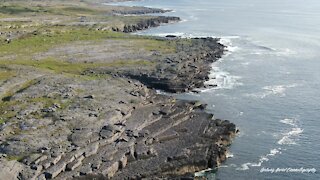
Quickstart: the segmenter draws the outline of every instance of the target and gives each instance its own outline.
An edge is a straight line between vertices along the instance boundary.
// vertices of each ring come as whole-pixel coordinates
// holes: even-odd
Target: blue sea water
[[[320,179],[320,47],[320,0],[314,0],[193,0],[147,0],[121,3],[121,5],[144,6],[169,9],[174,11],[165,15],[180,16],[184,21],[174,24],[170,24],[140,32],[138,34],[159,35],[174,34],[188,37],[207,36],[220,37],[222,43],[228,45],[229,52],[218,62],[212,65],[212,80],[206,83],[218,84],[218,87],[211,89],[204,89],[198,94],[191,93],[178,95],[179,98],[200,100],[208,104],[208,112],[213,112],[216,118],[228,119],[235,123],[241,131],[234,141],[230,148],[230,158],[221,166],[216,174],[216,179],[280,179]],[[304,170],[313,172],[301,172]]]

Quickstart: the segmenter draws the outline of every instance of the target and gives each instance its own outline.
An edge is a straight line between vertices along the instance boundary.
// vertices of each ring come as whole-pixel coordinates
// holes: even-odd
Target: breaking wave
[[[259,162],[250,162],[242,164],[240,167],[236,168],[236,170],[238,170],[242,171],[250,169],[250,167],[259,167],[265,162],[269,161],[269,158],[273,156],[277,156],[275,155],[280,154],[282,153],[281,148],[274,148],[276,149],[271,149],[269,153],[260,157],[261,158],[257,161]]]
[[[287,95],[285,93],[288,88],[298,87],[298,84],[292,84],[288,85],[282,85],[266,86],[261,89],[265,91],[264,92],[254,93],[249,94],[245,94],[245,96],[259,98],[263,99],[271,95],[276,95],[282,97]]]
[[[202,90],[204,91],[212,89],[231,89],[235,87],[243,84],[238,81],[242,78],[241,77],[232,75],[228,72],[222,70],[214,64],[213,63],[211,71],[209,75],[209,80],[204,83],[207,87],[209,87],[208,89]]]
[[[232,75],[228,72],[221,70],[217,65],[218,62],[214,62],[211,66],[211,70],[209,76],[209,80],[204,83],[206,87],[205,89],[196,89],[198,90],[202,92],[203,92],[214,89],[231,89],[235,87],[243,84],[238,81],[242,78],[241,77]],[[220,43],[226,46],[226,51],[225,55],[221,58],[220,57],[219,61],[222,61],[225,57],[238,50],[239,50],[239,47],[235,46],[233,46],[232,41],[232,39],[237,39],[241,37],[239,36],[222,36],[224,37],[219,37],[219,43]],[[162,37],[164,37],[168,35],[173,35],[178,37],[189,38],[194,38],[209,37],[216,38],[218,37],[202,35],[195,34],[191,34],[180,32],[174,32],[172,33],[162,33],[154,34],[154,35]]]
[[[295,140],[303,133],[303,129],[302,128],[298,126],[298,120],[295,118],[285,118],[287,119],[283,119],[279,121],[284,124],[292,126],[290,127],[292,128],[288,131],[281,134],[283,135],[277,143],[281,145],[291,145],[296,144],[296,142]]]
[[[286,118],[279,121],[280,123],[291,126],[291,129],[287,132],[281,134],[282,136],[277,142],[277,144],[282,145],[292,145],[296,144],[296,139],[302,132],[303,134],[303,130],[298,124],[299,122],[297,118]],[[239,165],[241,166],[235,169],[243,171],[250,169],[250,167],[259,167],[265,162],[269,161],[270,157],[275,156],[283,153],[281,152],[285,150],[280,147],[276,147],[278,148],[271,149],[269,153],[265,155],[261,156],[258,162],[250,162]]]

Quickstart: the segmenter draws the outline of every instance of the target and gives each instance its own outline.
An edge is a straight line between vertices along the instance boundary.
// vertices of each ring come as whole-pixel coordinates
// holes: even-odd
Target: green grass
[[[53,98],[43,97],[36,97],[34,98],[25,98],[24,101],[15,100],[5,101],[0,101],[0,124],[2,124],[8,121],[16,116],[19,111],[19,109],[25,109],[28,105],[36,103],[37,104],[41,104],[42,108],[47,108],[53,106],[54,104],[58,104],[60,105],[60,109],[66,109],[72,102],[73,101],[69,99],[67,100],[63,99],[60,97]],[[46,113],[38,112],[34,112],[29,115],[30,117],[28,118],[34,118],[39,119],[44,117]],[[11,110],[13,106],[15,110]]]
[[[137,104],[139,102],[135,99],[130,99],[129,103],[130,102],[132,104]]]
[[[96,14],[99,12],[96,10],[84,7],[67,7],[60,9],[68,13],[81,14]]]
[[[73,63],[60,60],[54,57],[50,57],[40,60],[33,60],[34,56],[40,53],[44,53],[53,48],[62,46],[77,41],[94,41],[99,42],[107,39],[111,39],[121,41],[126,41],[121,44],[129,49],[138,50],[143,49],[147,51],[158,51],[164,53],[171,53],[175,51],[175,44],[171,42],[159,39],[154,39],[151,37],[144,37],[109,31],[101,31],[91,30],[87,28],[76,28],[72,29],[64,27],[53,27],[50,31],[44,28],[35,33],[29,34],[14,40],[10,43],[6,44],[5,43],[0,45],[0,56],[4,57],[8,56],[13,57],[8,59],[4,58],[0,60],[0,66],[20,65],[33,67],[43,69],[50,70],[56,73],[65,73],[79,75],[84,71],[88,69],[103,67],[137,66],[149,66],[154,64],[152,62],[144,60],[120,60],[109,63]],[[0,73],[0,80],[11,77],[13,74],[7,71]]]
[[[158,51],[164,54],[176,52],[176,45],[174,41],[168,41],[145,36],[139,36],[116,32],[110,31],[101,31],[97,30],[93,27],[89,28],[87,27],[54,26],[50,27],[42,25],[37,31],[23,35],[23,36],[13,40],[9,43],[0,42],[0,66],[7,67],[14,65],[29,66],[40,69],[49,70],[55,73],[73,75],[89,80],[94,79],[105,78],[109,75],[82,75],[85,70],[103,67],[139,66],[150,66],[154,65],[152,62],[144,60],[120,60],[109,63],[84,63],[82,62],[74,63],[63,61],[54,57],[49,57],[39,60],[34,60],[34,57],[51,49],[58,47],[72,45],[73,42],[86,41],[94,43],[98,43],[107,40],[124,41],[120,43],[124,47],[134,51],[138,51],[143,49],[146,51]],[[0,80],[5,80],[15,75],[15,71],[0,71]],[[75,11],[85,11],[87,10],[75,8]],[[10,93],[6,98],[10,100]]]
[[[42,103],[44,108],[47,108],[53,106],[54,104],[58,104],[60,105],[60,109],[64,109],[68,107],[72,102],[70,99],[66,100],[64,100],[60,97],[53,98],[43,97],[37,97],[35,98],[30,99],[29,98],[28,103]]]
[[[89,2],[90,3],[81,3],[77,2],[71,3],[65,4],[67,3],[59,3],[56,1],[44,3],[39,2],[37,3],[19,2],[12,0],[14,1],[9,1],[5,3],[0,3],[0,14],[10,16],[34,15],[38,16],[41,15],[60,15],[72,17],[83,16],[105,16],[105,14],[112,13],[114,8],[110,8],[110,6],[101,6],[93,5]]]
[[[134,40],[132,48],[144,48],[148,50],[157,50],[162,51],[165,53],[175,52],[175,47],[165,40],[153,39],[146,37],[142,37],[121,33],[110,31],[101,31],[91,30],[87,28],[79,28],[70,29],[62,27],[52,27],[49,31],[47,28],[40,29],[38,33],[34,33],[26,35],[23,37],[14,40],[10,43],[4,43],[0,44],[0,54],[4,56],[5,55],[23,55],[23,57],[34,54],[35,53],[44,52],[50,49],[59,45],[77,41],[100,41],[105,39]]]
[[[69,6],[67,7],[59,5],[48,6],[44,5],[40,5],[34,6],[36,5],[24,4],[10,3],[6,5],[0,5],[0,14],[9,15],[27,15],[31,13],[31,14],[42,15],[42,14],[49,15],[66,15],[70,16],[91,15],[95,15],[100,14],[104,11],[101,11],[97,9],[87,7]]]
[[[3,70],[1,67],[0,70],[0,81],[6,80],[14,76],[16,73],[12,71],[8,70]]]
[[[15,5],[10,5],[8,6],[0,6],[0,13],[5,14],[18,14],[25,13],[36,12],[40,11],[40,8],[38,8],[38,10],[34,8],[26,7],[19,6]]]
[[[7,18],[8,16],[8,15],[1,13],[0,14],[0,18]]]
[[[174,53],[176,51],[175,47],[175,43],[166,40],[156,39],[151,38],[149,39],[145,39],[135,40],[134,43],[133,48],[140,49],[144,49],[147,51],[158,51],[164,54]]]
[[[6,93],[3,95],[1,100],[4,101],[10,101],[12,96],[17,93],[21,93],[25,90],[31,86],[36,83],[36,80],[30,80],[22,84],[18,90],[16,91],[10,91]]]
[[[46,31],[37,33],[39,34],[32,33],[34,34],[29,34],[25,36],[15,40],[10,43],[4,43],[0,45],[0,55],[6,55],[13,54],[24,55],[24,56],[33,54],[38,52],[42,52],[46,51],[55,46],[62,44],[76,41],[95,40],[99,40],[109,38],[124,38],[128,35],[122,33],[118,33],[109,31],[99,31],[89,30],[84,28],[80,28],[72,30],[66,30],[61,32],[58,28],[52,28],[51,32]]]
[[[1,122],[0,124],[2,124],[9,120],[10,119],[16,116],[17,112],[15,111],[13,111],[9,108],[20,104],[19,103],[18,101],[12,101],[8,102],[0,101],[0,122]]]
[[[21,161],[26,157],[23,155],[20,156],[16,155],[9,155],[5,158],[9,161],[11,161],[15,160],[20,162]]]
[[[21,60],[5,61],[1,61],[0,59],[0,65],[13,65],[11,64],[18,65],[29,66],[41,69],[49,70],[55,73],[62,74],[67,74],[80,75],[85,71],[89,69],[91,69],[103,67],[108,67],[139,66],[149,66],[153,65],[153,63],[149,61],[141,60],[126,60],[128,61],[121,60],[113,62],[107,63],[74,63],[53,59],[55,58],[46,58],[48,59],[41,60],[35,61],[37,60]]]

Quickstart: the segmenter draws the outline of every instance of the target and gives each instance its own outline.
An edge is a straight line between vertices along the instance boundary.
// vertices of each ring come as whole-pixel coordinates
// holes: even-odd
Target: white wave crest
[[[197,8],[197,9],[194,10],[196,11],[207,11],[208,9],[201,8]]]
[[[280,152],[281,148],[277,148],[279,149],[271,149],[269,154],[267,155],[271,156],[275,156],[277,154],[281,154],[281,150]]]
[[[284,135],[277,143],[281,145],[291,145],[296,144],[295,139],[298,136],[302,133],[303,133],[303,129],[297,127],[293,128],[292,128],[290,132],[284,133]]]
[[[244,171],[250,169],[249,166],[250,165],[252,164],[250,163],[245,163],[243,164],[239,167],[235,169],[239,171]]]
[[[231,53],[229,52],[234,52],[240,49],[238,46],[233,46],[232,39],[237,39],[241,37],[237,36],[222,36],[224,37],[220,37],[219,43],[220,43],[226,46],[226,48],[227,52],[228,50],[227,55]]]
[[[206,91],[214,89],[231,89],[237,86],[241,86],[243,84],[242,83],[238,81],[242,78],[241,77],[232,75],[228,72],[222,70],[217,66],[217,62],[212,64],[211,69],[209,76],[209,80],[204,83],[206,86],[210,87],[210,88],[200,91]],[[229,55],[233,52],[239,49],[238,47],[232,45],[232,39],[237,39],[241,37],[237,36],[223,36],[225,37],[220,37],[219,43],[220,43],[226,46],[226,50],[228,51],[219,61],[223,61],[224,58]]]
[[[299,135],[303,133],[303,129],[302,128],[298,126],[298,119],[296,118],[287,118],[280,120],[281,123],[292,126],[292,127],[289,132],[283,133],[281,134],[283,135],[282,137],[277,143],[281,145],[291,145],[296,144],[295,140]]]
[[[279,121],[281,122],[281,123],[293,126],[297,126],[297,119],[295,118],[286,118]]]
[[[242,65],[247,66],[251,63],[249,62],[245,62],[241,63]]]
[[[277,95],[277,94],[283,96],[285,95],[286,87],[282,85],[277,85],[279,86],[267,86],[262,88],[267,91],[264,95],[264,97],[270,94]]]
[[[238,76],[235,76],[229,74],[231,73],[224,71],[223,71],[218,67],[214,65],[213,64],[211,71],[209,75],[209,80],[204,83],[205,85],[211,87],[208,89],[231,89],[235,87],[235,86],[239,86],[243,84],[238,81],[242,78]],[[205,89],[204,91],[206,91]]]
[[[232,153],[228,151],[226,154],[226,157],[229,158],[233,158],[234,156]]]
[[[281,97],[286,96],[286,92],[288,88],[291,88],[299,86],[298,84],[290,84],[288,85],[282,85],[266,86],[262,88],[264,91],[265,92],[253,93],[249,94],[245,94],[245,96],[259,98],[263,99],[271,95],[276,95]]]
[[[249,54],[258,55],[267,55],[280,57],[283,56],[291,56],[297,54],[297,52],[291,49],[287,48],[280,49],[273,47],[268,46],[270,45],[265,45],[261,44],[261,42],[254,41],[250,41],[250,44],[251,48]]]
[[[237,76],[230,75],[230,73],[222,70],[218,67],[216,66],[216,62],[212,64],[212,68],[209,75],[209,80],[204,83],[208,88],[206,89],[195,89],[198,91],[204,92],[209,90],[216,89],[231,89],[236,86],[242,85],[242,83],[238,82],[241,77]],[[224,36],[219,38],[219,43],[220,43],[226,46],[226,50],[229,51],[219,60],[221,61],[228,55],[232,52],[233,52],[240,48],[233,46],[232,45],[232,39],[237,39],[241,37],[239,36]],[[195,34],[191,34],[180,32],[174,32],[172,33],[163,33],[153,34],[157,36],[164,37],[168,35],[173,35],[178,37],[189,38],[194,38],[199,37],[197,38],[207,37],[218,38],[214,36],[210,36]]]
[[[275,52],[276,50],[276,56],[288,56],[298,54],[296,52],[290,49],[286,48],[286,49],[277,50],[276,48]]]
[[[285,133],[282,134],[284,135],[278,142],[278,144],[282,145],[285,144],[296,144],[295,139],[295,137],[299,136],[302,132],[303,134],[303,129],[299,127],[298,126],[298,119],[296,118],[286,118],[279,121],[282,123],[288,125],[293,126],[289,132]],[[265,155],[261,156],[257,162],[249,162],[241,164],[240,166],[236,168],[236,170],[243,171],[250,169],[252,167],[261,167],[263,163],[269,161],[271,157],[273,157],[279,154],[282,154],[282,150],[283,151],[287,150],[280,147],[272,149],[271,149],[269,153]]]
[[[250,162],[242,164],[240,167],[236,168],[236,170],[240,170],[242,171],[250,169],[250,167],[261,167],[263,163],[269,161],[269,157],[275,156],[275,155],[283,153],[281,152],[281,148],[274,148],[276,149],[271,149],[269,153],[260,157],[261,158],[257,161],[259,162]]]
[[[219,37],[215,36],[211,36],[200,34],[189,33],[181,32],[168,32],[166,33],[159,33],[153,34],[151,35],[162,37],[164,37],[168,35],[172,35],[183,38],[204,38],[208,37],[215,38],[219,38],[219,43],[224,44],[222,45],[226,46],[225,50],[228,51],[224,54],[227,55],[231,54],[231,52],[234,52],[240,49],[238,46],[233,46],[232,39],[238,39],[241,37],[239,36],[225,36]],[[135,34],[143,34],[143,31],[138,31],[140,32],[134,33]],[[179,22],[185,22],[189,20],[187,20],[183,20]]]

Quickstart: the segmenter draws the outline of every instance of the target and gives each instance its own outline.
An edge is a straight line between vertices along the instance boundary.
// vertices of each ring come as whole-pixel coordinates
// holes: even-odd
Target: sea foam
[[[199,89],[195,89],[202,92],[208,91],[214,89],[231,89],[235,87],[235,86],[239,86],[243,84],[238,81],[242,78],[241,77],[232,75],[228,72],[222,70],[217,66],[217,62],[216,62],[211,65],[211,70],[209,75],[209,80],[203,83],[210,88]],[[223,44],[226,48],[226,52],[223,57],[218,60],[222,62],[224,58],[234,52],[240,49],[237,46],[233,46],[232,40],[240,38],[240,36],[226,36],[220,37],[210,36],[195,34],[180,32],[173,32],[171,33],[162,33],[154,34],[154,35],[162,37],[164,37],[168,35],[173,35],[178,37],[187,38],[194,38],[198,37],[199,38],[206,37],[219,38],[219,43]]]
[[[205,85],[210,86],[212,87],[208,89],[207,90],[212,89],[231,89],[236,86],[242,85],[243,84],[238,81],[242,78],[241,77],[232,75],[228,72],[222,70],[214,64],[213,63],[209,76],[209,80],[204,83]],[[207,91],[205,90],[203,90],[203,91]]]
[[[282,97],[286,96],[286,92],[288,88],[291,88],[299,86],[298,84],[290,84],[288,85],[280,85],[266,86],[262,88],[263,92],[253,93],[249,94],[245,94],[245,96],[250,97],[260,98],[263,99],[269,96],[274,95]]]
[[[298,136],[303,133],[303,129],[302,129],[298,127],[294,127],[296,128],[292,128],[291,131],[288,132],[283,134],[284,135],[277,143],[281,145],[291,145],[296,144],[295,139]]]
[[[303,133],[303,129],[298,125],[298,119],[296,118],[286,118],[279,121],[284,124],[289,125],[292,127],[288,132],[282,133],[282,136],[277,143],[281,145],[291,145],[296,144],[296,141],[295,141],[298,136]]]
[[[265,155],[261,156],[260,157],[258,161],[259,162],[250,162],[242,164],[240,167],[236,168],[236,170],[238,170],[242,171],[250,169],[250,167],[261,167],[263,163],[269,161],[269,158],[273,156],[277,156],[275,155],[283,153],[280,151],[283,149],[279,148],[274,148],[276,149],[271,149],[269,153]]]
[[[228,151],[226,154],[226,157],[229,158],[233,158],[234,156],[232,153]]]
[[[297,126],[297,119],[295,118],[286,118],[279,121],[281,122],[281,123],[293,126]]]

